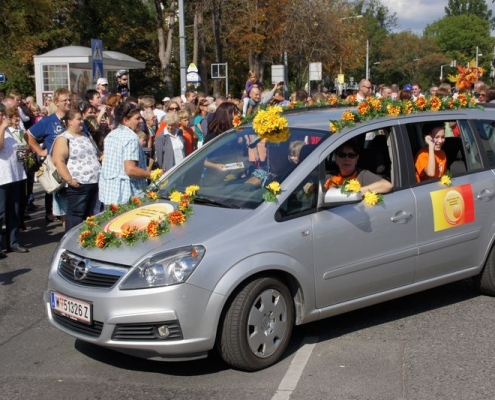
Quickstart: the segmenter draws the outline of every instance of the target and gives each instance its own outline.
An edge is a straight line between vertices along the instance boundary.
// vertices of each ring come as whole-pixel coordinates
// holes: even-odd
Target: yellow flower
[[[170,194],[170,199],[171,201],[179,203],[180,202],[182,198],[182,194],[180,192],[176,191],[175,191]]]
[[[334,123],[330,122],[330,130],[333,134],[334,133],[338,132],[338,128],[337,127]]]
[[[191,185],[185,188],[185,194],[189,196],[194,196],[199,190],[200,189],[198,185]]]
[[[345,187],[345,191],[349,192],[358,193],[361,188],[361,186],[358,180],[356,179],[352,179],[347,183]]]
[[[280,184],[278,182],[274,181],[267,185],[267,189],[275,195],[276,195],[280,194],[281,190]]]
[[[444,185],[449,186],[452,184],[452,180],[451,180],[450,176],[443,174],[440,180],[440,183]]]
[[[371,191],[369,191],[364,194],[364,201],[366,204],[374,206],[374,205],[378,204],[381,200],[380,196],[376,193]]]
[[[155,170],[151,171],[150,176],[151,181],[155,181],[157,180],[163,175],[164,171],[161,169],[153,169]]]
[[[353,121],[355,120],[355,116],[353,112],[351,111],[345,111],[342,115],[342,119],[346,121]]]

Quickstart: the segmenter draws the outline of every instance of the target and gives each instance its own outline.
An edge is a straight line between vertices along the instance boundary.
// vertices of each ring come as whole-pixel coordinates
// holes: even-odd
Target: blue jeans
[[[21,221],[20,218],[20,210],[21,190],[24,190],[25,180],[24,180],[1,185],[0,186],[0,222],[5,216],[6,230],[6,245],[7,249],[20,245],[17,238]]]
[[[92,184],[83,184],[76,188],[70,186],[66,188],[66,195],[67,205],[65,227],[65,231],[67,232],[72,228],[76,226],[89,216],[94,215],[94,210],[96,202],[98,198],[98,183]]]

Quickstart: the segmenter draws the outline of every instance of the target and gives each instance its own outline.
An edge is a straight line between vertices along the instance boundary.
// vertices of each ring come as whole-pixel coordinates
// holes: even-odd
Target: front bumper
[[[70,335],[82,340],[142,358],[173,361],[203,358],[214,346],[218,322],[225,299],[223,296],[186,283],[167,287],[135,290],[119,290],[117,286],[107,289],[98,289],[79,286],[67,281],[58,274],[54,268],[50,273],[48,289],[43,293],[49,319],[52,325]],[[92,304],[92,324],[90,325],[74,321],[53,311],[51,307],[50,295],[52,291]],[[165,339],[156,334],[158,326],[167,326],[172,334]]]

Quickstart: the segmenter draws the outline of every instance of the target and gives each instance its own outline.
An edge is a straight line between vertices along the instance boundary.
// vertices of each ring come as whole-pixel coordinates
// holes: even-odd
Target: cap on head
[[[108,80],[105,78],[99,78],[97,81],[97,85],[108,85]]]
[[[413,86],[410,84],[406,84],[403,86],[403,90],[407,90],[411,91],[413,90]]]
[[[171,100],[170,97],[164,97],[162,101],[162,102],[166,102]]]
[[[128,73],[128,71],[123,69],[124,70],[120,70],[115,73],[115,77],[118,78],[122,77],[123,75],[127,75]]]

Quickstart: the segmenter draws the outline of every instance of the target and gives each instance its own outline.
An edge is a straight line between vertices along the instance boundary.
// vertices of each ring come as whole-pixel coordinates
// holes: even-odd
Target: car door
[[[488,234],[494,222],[495,196],[495,181],[493,173],[489,167],[485,168],[469,121],[460,119],[456,121],[460,133],[459,137],[447,137],[443,147],[447,155],[447,164],[453,172],[451,185],[442,184],[440,178],[414,185],[412,189],[417,202],[418,228],[418,264],[415,281],[418,282],[460,272],[481,263],[491,236]],[[450,142],[458,142],[458,150],[449,156]],[[460,163],[462,168],[455,167],[453,162]],[[453,156],[458,160],[450,160]]]
[[[401,184],[402,167],[400,154],[401,140],[397,135],[397,123],[389,122],[388,125],[381,123],[368,124],[369,128],[360,128],[332,144],[322,155],[321,164],[341,144],[346,140],[368,134],[372,131],[390,131],[387,140],[392,162],[391,177],[394,187],[393,191],[383,195],[383,202],[375,206],[367,205],[363,202],[341,205],[322,209],[311,215],[314,235],[316,305],[320,308],[381,293],[413,283],[417,255],[416,236],[416,211],[414,195],[410,188],[403,188]]]

